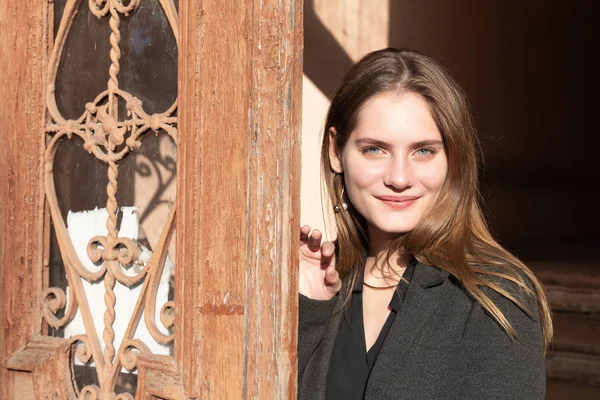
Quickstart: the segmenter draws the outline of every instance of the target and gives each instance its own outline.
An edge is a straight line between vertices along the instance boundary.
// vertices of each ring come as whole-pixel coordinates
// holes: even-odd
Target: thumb
[[[325,273],[325,277],[326,285],[330,286],[336,291],[338,291],[341,287],[341,282],[338,271],[336,270],[334,265],[330,265],[327,269]]]

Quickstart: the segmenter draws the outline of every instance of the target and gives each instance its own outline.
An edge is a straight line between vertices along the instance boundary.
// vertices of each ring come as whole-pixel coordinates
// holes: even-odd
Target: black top
[[[416,260],[413,258],[407,267],[397,287],[389,304],[390,313],[375,342],[367,353],[364,331],[363,318],[363,303],[362,296],[364,280],[364,273],[359,274],[355,283],[347,312],[347,318],[342,318],[331,360],[326,382],[326,400],[333,400],[339,399],[348,400],[362,400],[369,376],[380,350],[397,313],[398,313],[415,268]]]

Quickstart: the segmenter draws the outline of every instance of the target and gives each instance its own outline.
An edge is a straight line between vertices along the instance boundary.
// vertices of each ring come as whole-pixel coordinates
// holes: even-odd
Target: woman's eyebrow
[[[434,139],[432,140],[426,140],[420,141],[413,143],[411,147],[416,148],[418,148],[428,146],[443,146],[443,141],[441,140]]]
[[[360,146],[365,145],[370,145],[380,147],[387,147],[390,145],[389,144],[383,141],[377,139],[371,138],[358,138],[355,143]]]
[[[366,137],[368,138],[361,138],[357,139],[355,143],[359,146],[365,145],[369,145],[381,147],[388,147],[389,145],[388,143],[377,139]],[[426,146],[443,146],[443,141],[436,139],[432,139],[430,140],[426,140],[415,142],[410,145],[411,148],[418,148]]]

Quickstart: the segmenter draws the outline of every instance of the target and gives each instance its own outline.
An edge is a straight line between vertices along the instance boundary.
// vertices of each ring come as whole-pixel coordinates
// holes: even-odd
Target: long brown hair
[[[432,265],[447,271],[458,279],[469,294],[484,307],[510,336],[516,337],[514,329],[501,311],[482,289],[487,287],[513,302],[526,313],[534,317],[525,304],[523,296],[536,299],[546,348],[551,340],[553,332],[550,309],[542,286],[532,272],[517,258],[501,246],[490,233],[479,205],[478,172],[482,159],[480,146],[465,95],[446,70],[434,59],[416,51],[389,48],[369,53],[351,68],[336,91],[327,114],[321,156],[322,174],[327,192],[334,204],[349,203],[348,211],[335,214],[338,256],[337,267],[342,277],[349,275],[353,283],[361,271],[361,251],[368,246],[366,222],[343,193],[343,174],[337,174],[330,168],[329,143],[329,130],[335,128],[334,142],[338,152],[343,149],[356,125],[361,106],[373,96],[390,91],[419,94],[427,103],[442,137],[448,161],[448,172],[439,197],[425,218],[411,231],[390,242],[387,247],[387,263],[391,254],[397,251],[410,252],[421,263]],[[511,291],[498,282],[506,280],[517,286],[517,291]],[[346,299],[351,296],[352,284],[347,286]]]

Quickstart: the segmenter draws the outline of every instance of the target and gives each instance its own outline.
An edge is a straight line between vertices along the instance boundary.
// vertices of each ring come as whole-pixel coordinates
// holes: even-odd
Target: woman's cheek
[[[427,187],[432,190],[440,189],[445,181],[447,173],[447,167],[445,163],[439,163],[437,164],[431,165],[420,169],[419,172],[420,181]]]
[[[356,164],[349,173],[348,177],[350,181],[349,183],[355,185],[359,187],[367,187],[377,183],[381,178],[383,172],[383,168],[381,166],[362,163],[364,164]]]

